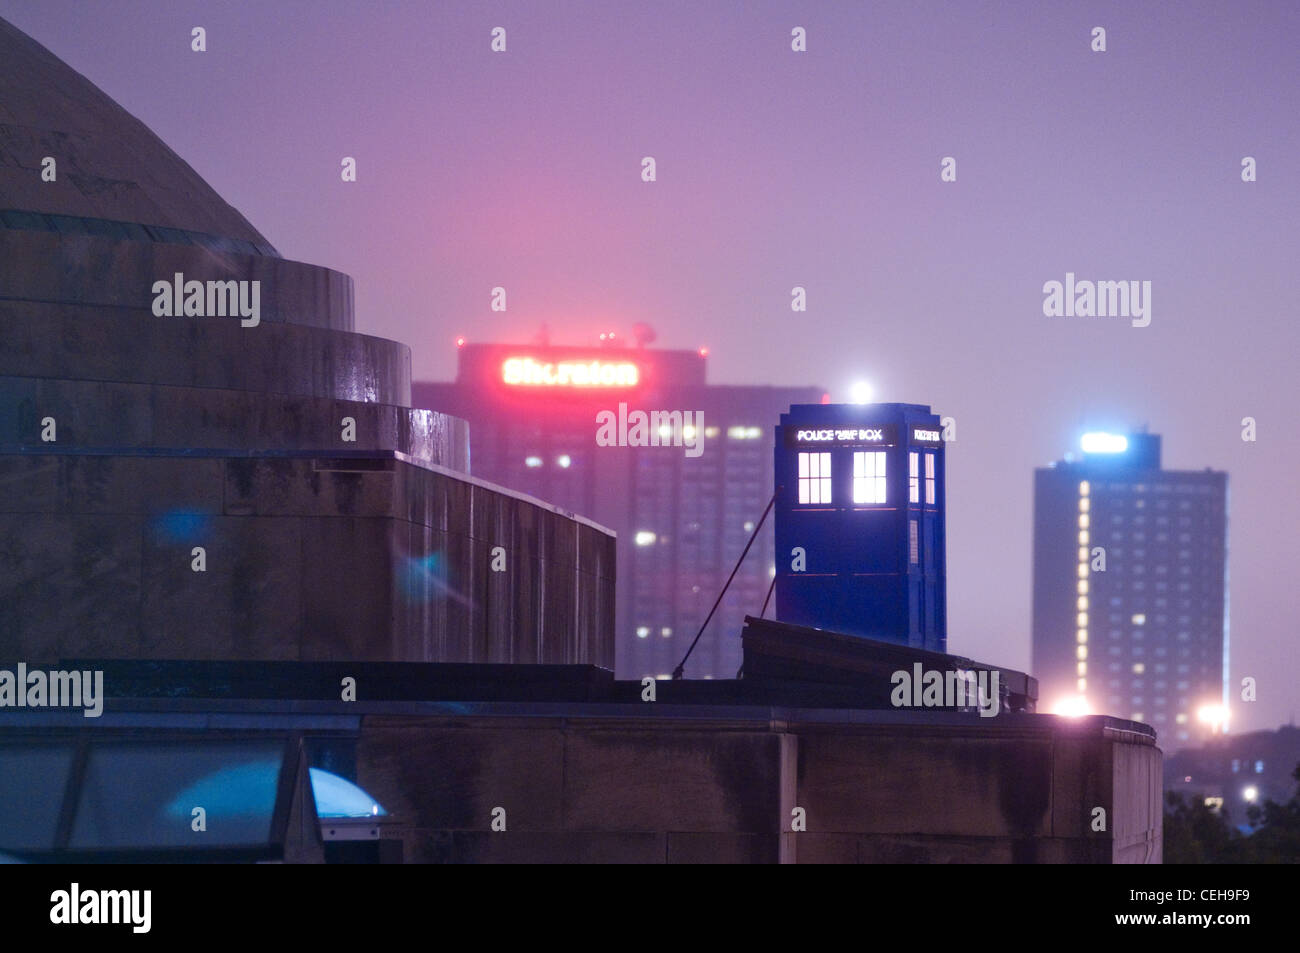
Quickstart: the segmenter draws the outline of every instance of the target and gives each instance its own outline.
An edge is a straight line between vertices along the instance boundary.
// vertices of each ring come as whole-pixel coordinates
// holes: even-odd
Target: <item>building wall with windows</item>
[[[1092,710],[1153,724],[1164,743],[1179,747],[1198,741],[1222,726],[1219,713],[1227,703],[1227,474],[1214,471],[1168,471],[1160,469],[1159,437],[1141,434],[1127,437],[1127,450],[1095,453],[1035,471],[1034,666],[1048,710],[1062,698],[1075,698]]]
[[[539,497],[610,527],[618,533],[616,671],[621,678],[668,677],[683,658],[772,497],[772,423],[791,404],[821,400],[823,389],[707,384],[705,355],[694,351],[623,347],[583,347],[465,344],[460,349],[456,382],[412,384],[413,402],[469,420],[472,474]],[[774,566],[770,516],[685,668],[687,678],[734,677],[741,663],[739,634],[745,614],[759,615],[769,591]],[[698,455],[666,434],[660,446],[602,446],[597,443],[597,413],[619,413],[621,404],[627,411],[703,412]]]

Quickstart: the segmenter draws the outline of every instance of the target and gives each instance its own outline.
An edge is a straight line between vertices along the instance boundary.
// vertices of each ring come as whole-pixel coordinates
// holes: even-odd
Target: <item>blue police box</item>
[[[926,404],[877,403],[792,405],[776,427],[775,468],[776,616],[782,621],[946,653],[946,584],[943,426]]]

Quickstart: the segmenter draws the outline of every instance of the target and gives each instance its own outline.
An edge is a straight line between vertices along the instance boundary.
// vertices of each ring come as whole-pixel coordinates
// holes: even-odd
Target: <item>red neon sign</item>
[[[528,357],[510,357],[502,363],[502,380],[507,385],[522,386],[596,388],[636,386],[641,378],[637,364],[624,361],[583,360],[548,362],[536,361]]]

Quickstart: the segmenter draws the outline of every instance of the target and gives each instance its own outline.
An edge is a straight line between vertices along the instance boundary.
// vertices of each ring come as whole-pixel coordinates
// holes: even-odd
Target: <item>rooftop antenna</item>
[[[655,341],[657,336],[653,328],[645,322],[637,322],[632,329],[632,335],[636,343],[638,348],[644,348]]]

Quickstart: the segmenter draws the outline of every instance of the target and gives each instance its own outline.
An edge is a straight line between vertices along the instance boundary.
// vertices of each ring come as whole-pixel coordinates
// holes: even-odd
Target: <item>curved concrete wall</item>
[[[448,415],[410,407],[410,352],[402,344],[354,334],[353,281],[335,270],[283,259],[251,225],[141,123],[38,44],[0,19],[0,399],[0,652],[33,659],[88,654],[140,658],[579,662],[613,667],[613,534],[561,511],[469,478],[468,424]],[[156,282],[171,284],[180,281],[259,282],[257,324],[243,327],[240,315],[154,314]],[[58,162],[54,181],[41,180],[45,155]],[[191,563],[195,547],[204,549],[206,565]],[[356,429],[345,441],[344,418]]]
[[[18,208],[189,229],[264,244],[265,240],[249,223],[149,129],[89,81],[21,31],[0,18],[0,137],[0,208]],[[41,159],[48,155],[57,159],[59,175],[54,182],[41,181]]]
[[[375,458],[33,455],[0,455],[0,629],[5,635],[0,657],[49,662],[65,656],[144,659],[334,660],[583,663],[613,668],[614,536],[542,504],[451,474],[390,459]],[[205,548],[205,571],[193,571],[195,546]],[[504,570],[492,570],[496,546],[504,551]]]
[[[143,383],[214,388],[411,405],[410,350],[405,344],[367,335],[287,324],[267,324],[245,329],[235,320],[196,318],[139,318],[137,314],[82,305],[0,301],[0,375]]]
[[[36,378],[0,377],[0,451],[77,452],[139,451],[285,451],[308,450],[347,453],[382,451],[401,453],[423,462],[463,471],[468,468],[468,428],[464,421],[435,412],[373,403],[200,388]],[[343,419],[351,417],[355,440],[345,441]],[[46,419],[54,420],[53,441],[41,438]]]
[[[272,257],[220,252],[201,246],[132,241],[91,235],[0,229],[0,300],[78,304],[131,311],[149,320],[169,320],[153,316],[154,282],[172,281],[176,273],[184,274],[184,280],[260,281],[260,322],[296,324],[347,331],[354,330],[352,278],[327,268]]]

